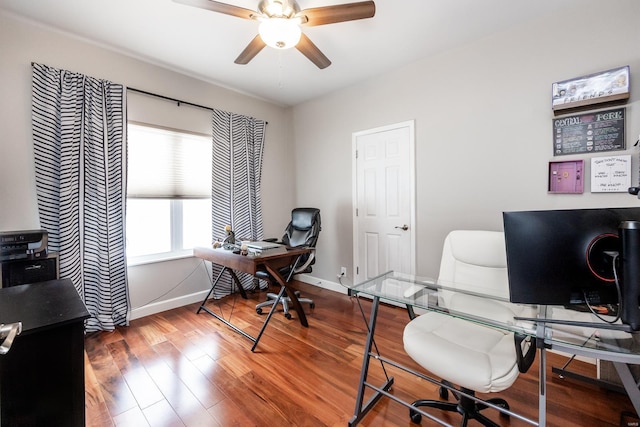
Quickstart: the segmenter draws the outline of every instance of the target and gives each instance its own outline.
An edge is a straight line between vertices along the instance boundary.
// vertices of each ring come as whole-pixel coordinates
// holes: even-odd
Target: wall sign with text
[[[554,155],[560,155],[625,150],[625,122],[626,112],[625,108],[616,108],[553,119],[553,149]]]
[[[621,192],[626,193],[631,185],[631,155],[624,155],[622,156],[600,157],[591,159],[591,192]]]
[[[552,107],[554,111],[573,109],[581,107],[587,107],[596,104],[625,100],[630,97],[630,91],[629,78],[630,71],[629,66],[622,67],[564,81],[553,83],[552,88]]]

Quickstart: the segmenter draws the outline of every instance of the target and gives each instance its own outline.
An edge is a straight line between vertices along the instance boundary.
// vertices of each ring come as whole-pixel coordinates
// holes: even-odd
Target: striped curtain
[[[263,229],[260,186],[261,180],[263,151],[266,122],[243,115],[214,110],[213,115],[212,192],[212,238],[222,240],[225,236],[225,226],[230,225],[237,239],[260,240],[263,236]],[[215,299],[227,295],[231,292],[231,279],[224,274],[214,292]],[[240,274],[238,276],[244,289],[251,289],[255,287],[253,276]],[[220,268],[214,265],[214,278],[218,273]]]
[[[126,92],[124,86],[40,64],[32,64],[32,121],[37,195],[41,227],[49,231],[49,249],[59,253],[60,277],[71,279],[91,315],[86,324],[86,331],[112,330],[118,325],[128,325],[130,307],[127,284],[125,246],[126,158]]]

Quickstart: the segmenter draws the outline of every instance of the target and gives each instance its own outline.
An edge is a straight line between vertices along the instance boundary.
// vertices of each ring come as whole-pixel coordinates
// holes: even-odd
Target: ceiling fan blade
[[[305,56],[319,68],[323,69],[331,65],[331,61],[326,57],[312,41],[303,33],[299,42],[295,47]]]
[[[256,35],[256,36],[239,55],[234,62],[237,64],[246,64],[252,60],[266,45],[260,36],[261,35]]]
[[[360,2],[321,7],[305,9],[300,12],[298,16],[306,17],[306,23],[303,19],[303,24],[309,26],[315,26],[369,18],[375,16],[375,5],[374,1],[364,1]]]
[[[196,7],[241,18],[248,19],[252,19],[259,14],[255,11],[212,0],[173,0],[174,2],[182,4]]]

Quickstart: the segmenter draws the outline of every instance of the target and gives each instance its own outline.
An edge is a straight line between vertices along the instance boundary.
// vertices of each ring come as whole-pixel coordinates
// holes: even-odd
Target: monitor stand
[[[621,276],[622,288],[621,319],[623,323],[629,325],[632,330],[636,331],[640,330],[640,254],[640,221],[624,221],[620,224],[619,231],[622,246],[621,257]]]

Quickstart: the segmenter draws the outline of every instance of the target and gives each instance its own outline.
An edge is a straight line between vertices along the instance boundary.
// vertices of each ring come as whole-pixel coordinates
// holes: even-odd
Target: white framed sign
[[[599,157],[591,159],[591,192],[627,192],[631,184],[631,155],[623,155],[619,156]]]

